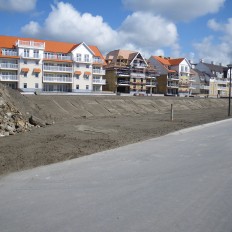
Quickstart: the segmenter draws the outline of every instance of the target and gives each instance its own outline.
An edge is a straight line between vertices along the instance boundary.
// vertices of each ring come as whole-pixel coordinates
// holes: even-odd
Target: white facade
[[[17,88],[25,92],[31,91],[62,92],[81,92],[102,91],[102,86],[105,85],[105,81],[102,77],[106,74],[103,68],[104,61],[100,56],[96,56],[94,52],[84,43],[77,45],[73,50],[68,53],[52,52],[46,51],[46,42],[40,42],[17,40],[14,49],[2,48],[2,54],[0,58],[0,82],[10,86],[13,88]]]

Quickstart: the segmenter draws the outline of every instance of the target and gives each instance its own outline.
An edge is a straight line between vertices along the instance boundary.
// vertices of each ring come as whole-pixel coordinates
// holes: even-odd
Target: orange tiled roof
[[[40,73],[41,71],[42,70],[38,68],[34,68],[33,71],[35,73]]]
[[[60,53],[70,53],[72,50],[80,45],[80,42],[79,44],[63,42],[46,40],[43,40],[31,38],[24,38],[13,36],[0,36],[0,47],[5,48],[15,49],[15,45],[18,40],[28,41],[43,42],[41,43],[45,42],[45,51],[49,52]],[[103,56],[97,47],[90,45],[92,46],[88,46],[94,53],[95,56],[99,56],[104,62],[104,58]]]
[[[21,71],[24,72],[29,72],[29,68],[22,68]]]
[[[161,64],[171,66],[179,65],[184,59],[185,58],[181,58],[171,59],[165,58],[158,56],[153,56],[154,59],[158,60]]]

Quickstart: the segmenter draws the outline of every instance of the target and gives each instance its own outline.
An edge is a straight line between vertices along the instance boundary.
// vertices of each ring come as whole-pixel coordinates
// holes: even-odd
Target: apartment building
[[[224,71],[228,69],[227,68],[221,64],[215,64],[214,62],[208,63],[207,63],[202,60],[201,59],[199,63],[195,65],[196,71],[197,69],[200,74],[201,72],[201,81],[200,90],[201,92],[210,96],[228,96],[229,92],[229,80],[226,75],[225,77]]]
[[[126,50],[122,50],[118,49],[120,50],[115,50],[110,52],[106,55],[105,60],[107,64],[105,68],[106,72],[105,79],[106,77],[106,83],[105,90],[112,91],[117,93],[140,94],[151,94],[156,93],[156,78],[158,74],[154,67],[148,64],[147,62],[139,52]]]
[[[18,89],[24,92],[38,91],[53,92],[83,92],[102,91],[102,88],[105,84],[105,79],[102,79],[106,71],[102,68],[105,64],[104,58],[99,50],[96,46],[88,46],[83,42],[78,44],[53,41],[24,38],[9,36],[0,36],[0,82],[13,88]]]
[[[192,91],[195,89],[194,82],[195,82],[193,73],[191,71],[191,65],[189,61],[185,58],[181,58],[173,59],[169,57],[155,56],[150,56],[149,61],[153,66],[157,67],[158,72],[159,71],[160,75],[157,79],[157,92],[161,94],[170,95],[187,96],[192,95]]]

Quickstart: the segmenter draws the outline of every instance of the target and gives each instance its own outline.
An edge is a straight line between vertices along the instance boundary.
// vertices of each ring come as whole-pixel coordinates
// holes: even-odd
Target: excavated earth
[[[159,136],[184,128],[220,120],[227,118],[227,111],[228,99],[198,98],[158,97],[154,96],[150,97],[133,96],[129,97],[117,96],[79,96],[65,95],[61,96],[53,95],[27,95],[23,96],[19,92],[5,88],[2,92],[1,97],[3,102],[10,104],[13,110],[18,112],[22,119],[25,119],[30,130],[22,130],[9,136],[0,137],[0,174],[5,174],[10,172],[22,170],[75,158],[82,156],[128,144]],[[28,122],[31,116],[36,117],[42,124],[42,126],[33,126]],[[170,121],[170,109],[172,103],[174,110],[174,120]],[[8,116],[11,115],[8,111]]]

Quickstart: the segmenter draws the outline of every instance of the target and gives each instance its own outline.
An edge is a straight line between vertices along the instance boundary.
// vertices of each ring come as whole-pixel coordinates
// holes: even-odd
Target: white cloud
[[[231,41],[232,35],[232,18],[229,18],[227,22],[225,23],[218,23],[216,20],[212,19],[208,21],[208,27],[215,31],[220,31],[221,38],[220,36],[219,41],[220,42],[215,41],[213,36],[210,36],[205,38],[200,42],[195,44],[194,46],[200,58],[217,62],[221,62],[225,64],[231,63],[232,61],[232,39]]]
[[[123,4],[128,8],[134,11],[142,11],[151,12],[154,14],[158,14],[166,18],[168,18],[174,20],[185,20],[183,21],[189,20],[205,15],[209,13],[216,13],[223,5],[225,1],[226,0],[203,0],[205,1],[199,0],[190,1],[184,0],[186,1],[180,0],[148,0],[144,1],[138,0],[122,0]]]
[[[40,25],[36,22],[32,21],[20,29],[24,35],[47,39],[51,39],[78,43],[83,41],[89,44],[97,45],[103,53],[107,52],[111,50],[121,48],[142,51],[147,54],[152,55],[154,51],[163,47],[167,47],[174,48],[178,47],[177,43],[178,35],[175,24],[159,16],[155,16],[149,13],[136,12],[126,18],[118,30],[114,30],[105,22],[101,16],[94,16],[89,13],[80,14],[70,3],[58,2],[53,6],[50,13],[42,25]]]
[[[0,0],[0,10],[3,11],[7,11],[24,12],[30,11],[34,9],[35,9],[37,0]]]
[[[176,40],[178,36],[177,30],[175,25],[167,20],[159,16],[154,16],[149,13],[136,12],[128,16],[122,24],[121,29],[120,27],[119,33],[124,39],[140,46],[144,46],[148,48],[154,48],[154,44],[157,48],[158,47],[166,45],[167,46],[171,46]]]
[[[30,22],[26,25],[21,28],[21,31],[26,34],[27,34],[29,31],[31,35],[35,35],[39,34],[41,29],[39,24],[36,22],[32,21]]]
[[[215,21],[215,19],[210,19],[207,24],[209,28],[215,31],[220,31],[222,29],[220,24]]]

